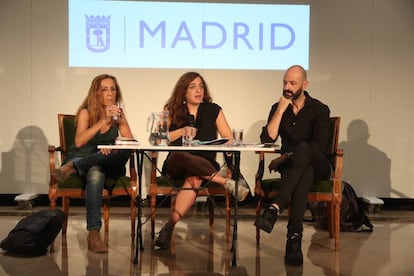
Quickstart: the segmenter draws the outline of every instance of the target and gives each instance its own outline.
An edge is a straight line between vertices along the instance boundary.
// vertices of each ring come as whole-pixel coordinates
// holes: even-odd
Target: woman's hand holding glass
[[[116,102],[112,105],[110,105],[106,106],[106,116],[108,124],[111,120],[118,121],[122,116],[122,106],[120,102]]]

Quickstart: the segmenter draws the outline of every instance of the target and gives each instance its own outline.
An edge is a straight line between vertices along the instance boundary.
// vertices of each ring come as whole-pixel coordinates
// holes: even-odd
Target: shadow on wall
[[[344,149],[344,162],[343,179],[348,182],[351,183],[359,197],[390,197],[391,191],[391,184],[390,175],[391,161],[384,152],[373,146],[367,143],[370,136],[368,126],[366,122],[360,119],[356,119],[351,121],[347,129],[347,141],[343,141],[339,145],[340,148]]]
[[[49,178],[48,155],[48,142],[42,130],[36,126],[26,126],[19,131],[14,142],[13,147],[10,151],[1,153],[2,169],[0,173],[0,193],[7,194],[36,193],[43,194],[47,194]]]
[[[260,136],[262,129],[266,124],[266,121],[264,120],[259,120],[252,124],[247,130],[245,128],[243,135],[244,135],[243,140],[244,143],[259,143],[260,141]]]

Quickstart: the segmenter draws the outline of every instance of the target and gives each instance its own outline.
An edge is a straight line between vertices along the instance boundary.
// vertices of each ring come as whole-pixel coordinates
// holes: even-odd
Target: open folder
[[[227,138],[220,138],[216,139],[207,141],[203,141],[197,140],[193,141],[193,145],[219,145],[227,143],[230,140]]]

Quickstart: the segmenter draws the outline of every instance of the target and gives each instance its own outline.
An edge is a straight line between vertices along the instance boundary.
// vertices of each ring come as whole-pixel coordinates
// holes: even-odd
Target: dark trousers
[[[287,226],[288,230],[288,238],[295,233],[302,234],[303,230],[302,222],[307,205],[307,197],[310,187],[315,180],[322,180],[330,177],[331,167],[328,158],[318,150],[306,143],[300,143],[295,149],[291,157],[280,169],[282,184],[278,195],[272,202],[276,203],[280,208],[280,211],[287,208],[290,202],[291,212]]]
[[[203,157],[189,153],[189,152],[178,151],[176,152],[171,152],[164,163],[163,170],[167,175],[175,179],[180,179],[191,176],[197,176],[201,177],[206,176],[210,176],[219,170],[219,165],[215,162],[213,165],[210,161]]]

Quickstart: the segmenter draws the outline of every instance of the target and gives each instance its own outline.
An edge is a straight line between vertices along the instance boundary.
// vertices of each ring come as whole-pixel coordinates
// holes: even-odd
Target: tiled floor
[[[220,215],[216,220],[216,229],[210,233],[206,214],[193,211],[177,225],[174,233],[173,246],[170,250],[157,251],[153,249],[149,221],[143,225],[144,250],[139,253],[138,264],[133,264],[136,250],[131,250],[130,233],[130,223],[127,214],[129,208],[113,208],[110,220],[110,228],[108,236],[109,254],[96,254],[88,251],[86,241],[85,218],[82,207],[72,208],[66,239],[59,234],[55,243],[55,252],[39,257],[30,257],[14,256],[0,250],[0,275],[175,275],[328,275],[414,275],[414,264],[411,253],[414,245],[413,237],[414,229],[414,211],[395,212],[385,211],[371,216],[374,227],[374,233],[341,233],[341,241],[340,252],[333,251],[333,242],[329,239],[326,231],[316,230],[311,223],[306,222],[302,247],[304,255],[304,265],[299,267],[286,266],[283,261],[285,244],[286,218],[282,217],[277,223],[274,230],[271,234],[262,233],[260,247],[256,247],[255,230],[252,224],[254,209],[241,209],[238,227],[238,235],[237,266],[232,266],[230,250],[231,242],[226,242],[225,221]],[[4,237],[27,212],[18,212],[9,207],[0,207],[0,239]],[[168,210],[161,211],[156,226],[157,231],[166,219]],[[145,208],[143,222],[148,215]],[[39,206],[32,211],[40,210]]]

